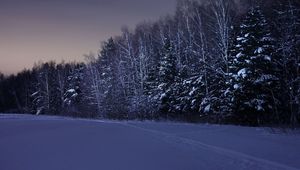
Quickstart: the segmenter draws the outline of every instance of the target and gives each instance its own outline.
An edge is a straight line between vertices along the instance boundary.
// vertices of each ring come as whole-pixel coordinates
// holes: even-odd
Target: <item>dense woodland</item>
[[[296,0],[271,0],[267,1],[227,0],[200,1],[192,0],[179,1],[174,15],[164,17],[155,22],[142,22],[133,30],[122,28],[122,35],[111,38],[102,44],[97,55],[85,55],[86,63],[60,63],[50,62],[36,64],[32,70],[26,70],[16,75],[6,76],[0,75],[0,112],[13,113],[23,113],[93,117],[120,119],[165,119],[189,121],[198,121],[214,123],[230,123],[246,125],[282,125],[297,126],[300,120],[300,3]]]

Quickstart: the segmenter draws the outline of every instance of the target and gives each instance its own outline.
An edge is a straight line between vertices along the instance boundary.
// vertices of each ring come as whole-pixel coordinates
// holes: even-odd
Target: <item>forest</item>
[[[238,0],[214,0],[208,1],[186,0],[178,0],[175,14],[162,17],[157,21],[143,21],[133,29],[123,27],[121,35],[115,36],[102,43],[98,53],[83,56],[86,62],[79,63],[55,62],[37,63],[32,69],[23,71],[15,75],[6,76],[0,73],[0,113],[29,113],[39,115],[59,115],[90,118],[155,120],[159,119],[168,120],[246,125],[251,126],[298,126],[300,122],[300,2],[296,0],[266,0],[260,1]]]

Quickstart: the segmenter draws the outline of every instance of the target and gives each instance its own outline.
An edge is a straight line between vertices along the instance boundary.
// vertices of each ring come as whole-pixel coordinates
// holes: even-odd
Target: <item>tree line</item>
[[[231,123],[247,125],[287,125],[296,126],[300,120],[300,3],[295,0],[245,1],[227,0],[202,1],[190,0],[180,0],[178,4],[174,15],[164,17],[155,22],[145,22],[138,24],[134,30],[123,27],[121,35],[109,39],[103,43],[97,56],[90,54],[85,56],[86,63],[60,63],[50,62],[36,64],[33,69],[24,71],[16,75],[6,76],[0,75],[0,112],[64,115],[87,117],[98,117],[118,119],[168,119],[190,121],[201,121],[215,123]]]

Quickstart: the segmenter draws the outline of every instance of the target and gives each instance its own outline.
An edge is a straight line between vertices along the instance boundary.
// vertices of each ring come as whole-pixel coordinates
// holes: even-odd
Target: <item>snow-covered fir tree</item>
[[[157,89],[158,85],[158,66],[153,66],[149,71],[146,77],[145,85],[144,88],[145,94],[149,95],[150,96],[155,94],[155,90]]]
[[[77,64],[72,68],[71,69],[67,77],[67,87],[64,96],[65,109],[67,113],[67,114],[71,114],[79,116],[84,111],[82,110],[83,104],[82,87],[83,81],[82,83],[83,77],[83,71],[85,67],[81,64]]]
[[[99,55],[100,76],[101,82],[100,80],[100,85],[102,90],[103,96],[102,104],[103,108],[103,112],[104,116],[124,118],[125,114],[121,114],[121,112],[127,113],[126,112],[126,101],[124,92],[120,79],[119,69],[118,68],[120,61],[118,58],[118,54],[117,47],[113,39],[111,38],[106,42],[105,42]]]
[[[274,117],[277,111],[278,100],[275,94],[278,89],[278,67],[276,64],[276,58],[274,46],[274,38],[272,37],[270,28],[264,15],[259,6],[252,8],[245,17],[240,26],[240,31],[238,36],[236,39],[236,46],[234,47],[235,55],[232,68],[233,74],[233,79],[234,99],[236,108],[235,112],[240,122],[244,121],[252,124],[271,123],[267,122]]]
[[[169,39],[167,38],[166,37],[165,42],[165,43],[162,49],[162,57],[160,62],[159,75],[159,83],[158,88],[160,92],[159,96],[160,104],[161,111],[166,113],[168,112],[170,107],[170,103],[173,101],[172,97],[175,97],[171,94],[171,90],[170,87],[174,82],[177,75],[176,62],[176,58],[174,54],[173,53],[172,45]]]
[[[159,80],[162,86],[167,86],[174,82],[175,78],[177,74],[176,65],[176,58],[174,54],[173,55],[173,51],[171,43],[169,39],[166,39],[165,43],[162,50],[162,56],[160,64],[159,76]]]

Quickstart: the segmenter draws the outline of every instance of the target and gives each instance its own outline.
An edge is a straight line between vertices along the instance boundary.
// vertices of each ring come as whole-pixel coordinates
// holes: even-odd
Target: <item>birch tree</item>
[[[297,8],[295,1],[289,0],[285,2],[282,2],[279,6],[275,11],[277,18],[276,26],[279,37],[278,46],[278,54],[281,58],[279,63],[282,69],[282,75],[281,79],[284,90],[284,94],[282,100],[284,104],[284,108],[288,108],[288,117],[286,115],[287,113],[283,113],[282,119],[286,121],[282,123],[289,123],[293,128],[296,124],[300,114],[300,100],[299,102],[300,94],[300,74],[299,67],[300,59],[299,55],[300,37],[300,11],[299,4]],[[288,120],[285,119],[288,118]]]

